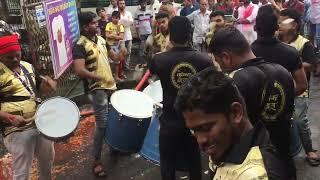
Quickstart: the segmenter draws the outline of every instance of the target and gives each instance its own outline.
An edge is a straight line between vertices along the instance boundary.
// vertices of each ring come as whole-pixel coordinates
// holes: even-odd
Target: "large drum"
[[[159,140],[159,132],[160,128],[159,119],[160,116],[162,111],[162,104],[160,104],[162,101],[163,96],[162,95],[162,89],[160,81],[158,80],[146,87],[143,91],[145,93],[152,98],[157,105],[154,106],[153,116],[152,117],[150,125],[148,129],[146,137],[145,137],[143,145],[141,150],[140,153],[144,158],[153,163],[160,166]]]
[[[57,141],[65,138],[72,134],[76,129],[78,125],[80,117],[80,112],[78,108],[75,103],[70,100],[66,98],[60,97],[55,97],[47,100],[42,103],[38,108],[35,115],[35,123],[37,128],[40,132],[42,134],[48,139]]]
[[[161,84],[160,80],[158,80],[154,82],[147,86],[143,91],[143,93],[147,94],[150,97],[157,103],[161,103],[163,100],[163,93]]]
[[[159,120],[160,112],[158,112],[162,110],[156,109],[152,117],[150,125],[148,129],[146,137],[145,137],[143,145],[141,150],[140,153],[142,156],[143,157],[149,161],[157,165],[160,165],[160,161],[159,142],[159,133],[160,127]]]
[[[125,89],[123,90],[119,90],[112,94],[111,99],[111,108],[108,114],[108,121],[106,131],[105,141],[113,148],[120,151],[125,152],[139,152],[141,148],[148,128],[150,123],[150,119],[152,115],[153,107],[153,100],[148,96],[142,92],[129,89]]]
[[[289,152],[291,157],[295,157],[294,156],[298,155],[302,148],[302,146],[299,134],[297,125],[295,121],[293,120],[291,121],[290,134],[290,138],[291,142]]]

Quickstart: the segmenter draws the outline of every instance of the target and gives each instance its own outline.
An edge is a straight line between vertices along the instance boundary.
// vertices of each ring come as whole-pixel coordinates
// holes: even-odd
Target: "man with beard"
[[[150,35],[147,40],[146,45],[144,51],[144,56],[146,57],[147,63],[149,63],[152,57],[156,54],[162,52],[164,52],[171,48],[171,45],[169,40],[168,23],[170,19],[170,17],[168,13],[162,12],[158,12],[155,17],[156,22],[156,26],[155,28],[160,31],[154,35]]]
[[[258,179],[287,180],[288,177],[285,165],[272,146],[267,132],[261,121],[254,126],[250,123],[250,119],[247,114],[245,101],[237,87],[235,82],[224,74],[211,68],[208,68],[193,76],[179,91],[176,99],[175,108],[183,114],[187,126],[195,137],[202,151],[209,155],[209,166],[212,180],[224,179],[229,180],[249,180]]]
[[[124,35],[124,39],[123,37],[124,43],[121,43],[122,47],[120,48],[126,48],[127,50],[127,55],[125,63],[125,67],[127,70],[131,70],[130,66],[131,58],[132,39],[131,29],[130,28],[131,26],[134,22],[133,16],[132,16],[131,12],[125,10],[126,5],[125,4],[125,0],[118,0],[118,9],[121,15],[120,20],[120,24],[122,24],[123,25],[125,30]]]
[[[213,36],[215,32],[224,27],[226,23],[225,22],[225,16],[224,12],[220,11],[215,11],[210,14],[210,18],[209,31],[206,36],[206,45],[209,46]]]
[[[277,64],[265,62],[263,58],[257,58],[252,52],[249,44],[239,30],[233,27],[226,27],[216,32],[209,47],[210,52],[214,54],[215,59],[218,63],[223,71],[229,74],[234,80],[246,102],[248,115],[253,125],[260,121],[262,121],[269,132],[271,140],[279,152],[284,161],[288,163],[286,165],[290,173],[291,177],[295,178],[295,170],[293,161],[289,156],[290,134],[290,121],[294,108],[294,82],[290,73],[283,67]]]
[[[279,25],[279,37],[281,41],[286,43],[298,50],[298,51],[303,63],[304,70],[306,74],[308,82],[310,81],[310,78],[313,67],[317,61],[317,57],[315,55],[315,50],[311,42],[307,39],[298,34],[301,26],[301,15],[296,10],[292,9],[285,9],[280,12]],[[309,93],[309,86],[308,89],[303,93],[295,98],[295,106],[294,121],[297,125],[300,137],[307,157],[306,158],[309,164],[313,166],[320,166],[320,161],[319,157],[316,153],[312,146],[311,131],[309,125],[309,120],[307,116],[308,103]]]
[[[175,174],[176,170],[185,170],[189,172],[190,180],[201,180],[201,164],[200,153],[196,142],[186,127],[182,116],[174,110],[173,106],[176,96],[178,90],[191,76],[207,67],[212,66],[212,62],[209,57],[193,49],[190,45],[192,34],[191,22],[186,17],[176,16],[171,19],[169,23],[169,31],[170,41],[173,46],[170,50],[155,55],[151,61],[150,66],[150,73],[160,78],[161,83],[163,90],[163,111],[160,117],[159,147],[160,153],[161,175],[163,180],[175,180]]]

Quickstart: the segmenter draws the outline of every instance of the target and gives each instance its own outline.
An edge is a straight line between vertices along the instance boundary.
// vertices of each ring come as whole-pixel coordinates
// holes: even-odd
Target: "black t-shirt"
[[[287,44],[283,43],[276,38],[268,38],[270,39],[258,38],[251,46],[252,50],[257,57],[262,57],[266,60],[265,61],[274,63],[279,64],[286,68],[288,71],[292,73],[302,67],[302,63],[300,58],[299,53],[296,49]]]
[[[163,91],[163,113],[160,119],[161,127],[167,129],[171,129],[177,131],[186,129],[182,116],[176,113],[174,109],[174,104],[178,91],[183,84],[193,75],[202,70],[210,66],[213,66],[213,62],[208,56],[197,51],[190,47],[175,47],[170,50],[166,52],[161,53],[154,56],[150,63],[150,70],[151,74],[157,75],[160,79]]]
[[[310,41],[306,43],[305,44],[303,47],[301,54],[301,58],[303,62],[308,63],[313,65],[314,64],[318,61],[317,57],[316,56],[316,52],[314,47]]]
[[[254,124],[260,120],[265,124],[270,134],[271,140],[278,149],[281,154],[288,155],[290,138],[290,121],[294,108],[294,99],[295,95],[294,90],[294,81],[290,73],[283,67],[277,64],[266,62],[261,58],[257,58],[248,61],[245,63],[234,73],[233,78],[236,84],[244,98],[247,106],[247,113],[252,123]]]
[[[105,30],[106,26],[109,21],[104,21],[106,20],[99,19],[98,21],[98,25],[100,29],[101,36],[105,39],[106,39],[106,37],[105,32],[106,34]]]

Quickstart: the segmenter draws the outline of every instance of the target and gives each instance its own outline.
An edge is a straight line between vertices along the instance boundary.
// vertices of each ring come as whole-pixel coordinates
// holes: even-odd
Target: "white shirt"
[[[310,21],[314,24],[320,24],[320,0],[311,0],[310,13]]]
[[[118,7],[113,8],[112,4],[111,4],[108,6],[106,11],[108,15],[111,15],[113,11],[118,11]]]
[[[208,32],[210,19],[210,15],[211,11],[207,10],[203,15],[200,10],[200,9],[193,12],[189,15],[187,17],[193,24],[194,25],[193,40],[194,43],[200,43],[204,42],[205,37],[207,32]]]
[[[121,14],[120,21],[120,22],[124,27],[125,32],[124,33],[124,39],[123,39],[124,41],[131,40],[132,40],[132,36],[131,32],[130,27],[134,22],[132,15],[129,11],[124,11],[124,15]]]
[[[246,18],[250,23],[251,24],[240,24],[236,25],[236,27],[246,38],[250,45],[251,44],[257,39],[257,34],[254,30],[254,27],[256,18],[259,8],[259,6],[255,4],[251,3],[250,4],[247,8],[253,6],[253,9],[251,15]],[[246,9],[244,6],[240,6],[238,9],[238,19],[244,19],[244,14]]]
[[[153,17],[153,13],[149,10],[147,9],[144,11],[143,11],[140,9],[138,9],[135,14],[136,27],[138,28],[140,36],[141,35],[148,35],[152,33],[151,22]]]
[[[65,27],[63,18],[61,15],[57,15],[59,16],[54,17],[52,21],[52,28],[53,38],[56,43],[58,57],[56,57],[58,61],[60,67],[62,67],[68,60],[67,52],[65,42]]]

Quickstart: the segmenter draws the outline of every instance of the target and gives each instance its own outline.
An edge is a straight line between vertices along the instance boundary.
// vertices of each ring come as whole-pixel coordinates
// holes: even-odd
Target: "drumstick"
[[[150,75],[150,73],[149,68],[142,78],[138,84],[135,88],[135,90],[139,91],[143,85]]]
[[[47,82],[48,81],[47,78],[41,75],[39,77],[45,81]]]

